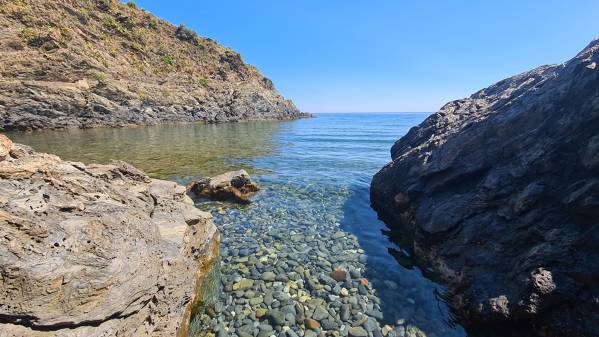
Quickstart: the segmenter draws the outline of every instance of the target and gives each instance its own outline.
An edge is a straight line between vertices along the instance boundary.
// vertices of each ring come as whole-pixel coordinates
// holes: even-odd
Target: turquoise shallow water
[[[365,267],[361,275],[369,280],[380,299],[381,325],[402,322],[407,326],[415,325],[430,336],[465,336],[463,328],[449,324],[450,318],[444,304],[436,298],[444,289],[424,277],[418,269],[406,269],[397,262],[391,253],[398,248],[385,235],[385,226],[370,207],[369,188],[371,177],[390,160],[389,150],[394,141],[426,118],[426,114],[318,114],[317,118],[278,123],[272,122],[208,125],[165,126],[143,128],[52,131],[27,134],[9,134],[14,141],[34,146],[37,150],[58,154],[65,159],[87,162],[105,162],[111,159],[126,160],[155,177],[176,180],[184,183],[198,176],[211,175],[238,168],[246,168],[262,187],[253,204],[244,208],[218,203],[200,202],[199,207],[211,210],[223,234],[223,252],[225,261],[256,252],[267,242],[270,248],[278,238],[285,240],[281,233],[289,232],[310,235],[339,228],[356,236],[364,257],[358,264]],[[344,254],[342,245],[322,248],[319,254]],[[240,271],[226,269],[222,272],[232,277]],[[288,249],[302,252],[303,248],[291,243]]]

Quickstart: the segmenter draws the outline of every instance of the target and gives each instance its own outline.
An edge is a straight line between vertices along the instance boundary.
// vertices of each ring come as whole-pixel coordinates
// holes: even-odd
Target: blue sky
[[[572,57],[599,33],[599,0],[445,0],[432,1],[380,0],[255,0],[249,1],[135,0],[139,6],[175,24],[183,23],[197,31],[201,35],[210,37],[241,53],[245,61],[256,66],[273,81],[281,93],[294,101],[301,110],[312,112],[398,112],[435,111],[447,101],[464,97],[501,79],[543,64],[562,62]]]

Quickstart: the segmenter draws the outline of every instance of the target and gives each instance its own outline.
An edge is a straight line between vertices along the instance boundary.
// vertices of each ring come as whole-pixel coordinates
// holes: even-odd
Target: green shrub
[[[101,83],[103,83],[106,79],[105,75],[101,73],[95,72],[94,72],[90,74],[90,78],[93,80],[97,81]]]
[[[175,64],[174,58],[169,54],[165,54],[160,57],[161,61],[170,66],[174,66]]]
[[[207,79],[203,78],[201,79],[199,79],[198,82],[199,84],[204,86],[208,86],[209,82]]]
[[[127,6],[134,9],[137,9],[137,5],[134,1],[130,1],[126,3]]]
[[[113,32],[116,32],[126,36],[129,34],[128,30],[119,22],[113,17],[111,16],[106,16],[103,20],[103,24],[105,28]]]

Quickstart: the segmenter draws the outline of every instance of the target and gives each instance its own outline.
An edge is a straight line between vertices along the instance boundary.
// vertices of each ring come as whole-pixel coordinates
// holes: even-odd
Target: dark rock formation
[[[229,201],[245,204],[250,203],[250,197],[259,190],[259,187],[251,181],[249,174],[244,170],[238,170],[225,173],[211,178],[207,177],[200,180],[189,183],[187,188],[188,192],[194,197],[201,198],[207,198],[212,200]]]
[[[469,98],[450,102],[394,144],[391,151],[393,161],[376,174],[371,184],[371,200],[380,217],[390,225],[393,235],[421,266],[430,267],[450,289],[446,301],[466,326],[473,329],[491,327],[501,335],[543,334],[549,336],[599,336],[599,40],[595,40],[573,59],[563,64],[541,67],[502,81],[476,93]],[[517,325],[528,329],[509,331]]]
[[[151,179],[142,172],[122,162],[105,165],[85,165],[81,163],[63,161],[56,156],[38,153],[23,145],[15,144],[10,147],[10,154],[0,161],[0,336],[166,336],[187,336],[191,313],[200,304],[206,275],[218,260],[219,233],[208,214],[197,209],[183,187],[173,182]],[[5,137],[0,135],[0,144],[4,144]]]
[[[239,54],[207,38],[201,37],[184,26],[177,27],[142,10],[116,0],[88,1],[5,0],[0,2],[0,109],[0,131],[51,128],[139,125],[184,122],[212,122],[291,119],[305,116],[291,102],[280,95],[268,80],[254,67],[243,62]]]

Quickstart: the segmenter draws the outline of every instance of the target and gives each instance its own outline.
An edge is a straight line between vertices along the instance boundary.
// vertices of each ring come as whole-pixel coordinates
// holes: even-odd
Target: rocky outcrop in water
[[[207,198],[213,200],[226,201],[230,201],[238,203],[246,204],[250,203],[250,197],[260,189],[251,179],[248,173],[243,169],[241,170],[228,172],[214,177],[208,177],[189,183],[187,189],[192,196],[199,198]]]
[[[239,54],[197,34],[184,26],[176,27],[139,8],[132,2],[126,4],[117,0],[74,1],[68,0],[4,0],[0,4],[0,131],[51,128],[138,125],[181,122],[211,122],[290,119],[305,116],[293,104],[278,93],[271,80],[265,77],[254,67],[245,63]]]
[[[184,187],[172,182],[151,179],[142,172],[123,162],[116,162],[106,165],[85,165],[81,163],[64,161],[53,155],[37,153],[28,147],[7,142],[4,136],[0,135],[0,153],[9,143],[9,154],[0,161],[0,336],[186,336],[192,310],[200,304],[206,275],[218,259],[219,233],[208,214],[195,208]]]
[[[502,81],[476,93],[469,98],[450,102],[394,144],[391,151],[393,161],[372,178],[371,201],[381,218],[387,222],[400,243],[421,266],[429,267],[451,288],[446,299],[460,319],[471,329],[492,327],[500,335],[599,336],[599,203],[599,40],[595,40],[573,59],[563,64],[541,67]]]

